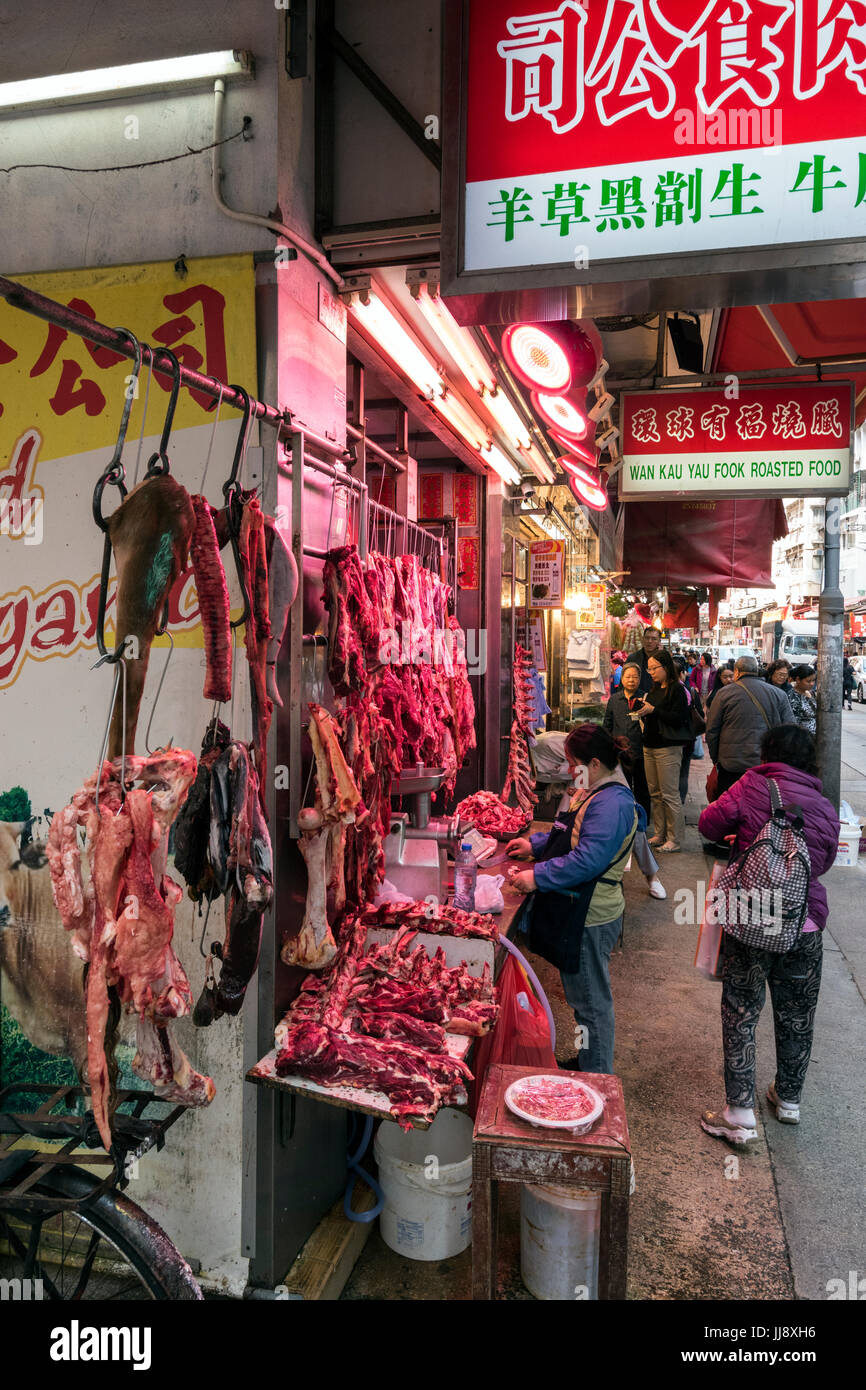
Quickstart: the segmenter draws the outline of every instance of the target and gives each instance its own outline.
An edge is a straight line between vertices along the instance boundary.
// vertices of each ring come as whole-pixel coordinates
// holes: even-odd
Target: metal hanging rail
[[[135,350],[123,332],[109,327],[52,300],[16,282],[0,276],[0,296],[13,306],[128,358],[135,359]],[[242,411],[245,406],[244,396],[235,387],[181,365],[179,369],[181,385]],[[290,441],[296,433],[285,411],[250,396],[251,417],[277,430],[283,439]],[[347,460],[351,457],[345,449],[331,440],[305,429],[304,439],[321,451],[336,458]],[[171,355],[166,348],[141,345],[153,368],[168,376],[177,370],[171,366]],[[162,356],[165,366],[161,369],[156,365]]]

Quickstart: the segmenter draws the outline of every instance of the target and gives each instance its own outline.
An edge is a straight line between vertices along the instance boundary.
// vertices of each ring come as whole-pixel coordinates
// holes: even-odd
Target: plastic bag
[[[409,903],[414,900],[405,894],[401,893],[391,881],[386,878],[383,882],[373,904],[375,906],[390,902],[395,903]]]
[[[694,963],[696,970],[706,978],[716,980],[721,979],[719,968],[722,934],[723,929],[721,921],[707,922],[707,903],[722,873],[727,866],[724,862],[716,861],[713,866],[707,888]],[[720,912],[713,912],[712,917],[720,918]]]
[[[504,879],[503,875],[494,876],[486,874],[479,874],[476,882],[475,897],[475,911],[482,913],[501,913],[504,909],[504,900],[501,889]]]
[[[470,1113],[475,1116],[488,1066],[496,1063],[519,1066],[536,1066],[543,1069],[554,1069],[558,1066],[551,1043],[549,1024],[543,1007],[535,995],[524,969],[510,954],[502,969],[496,987],[496,997],[500,1012],[493,1031],[481,1038],[476,1046],[473,1067],[475,1078],[470,1098]]]
[[[700,760],[704,758],[704,750],[703,737],[702,735],[698,735],[694,742],[692,753],[692,758],[695,760]]]

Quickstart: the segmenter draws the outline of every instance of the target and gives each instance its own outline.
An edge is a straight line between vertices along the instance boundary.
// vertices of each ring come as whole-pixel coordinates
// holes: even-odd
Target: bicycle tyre
[[[151,1299],[170,1301],[202,1301],[203,1295],[190,1266],[173,1244],[164,1230],[146,1212],[117,1189],[111,1189],[75,1212],[75,1217],[89,1227],[118,1252],[137,1275]],[[36,1186],[33,1193],[83,1199],[98,1185],[99,1179],[82,1169],[69,1166],[45,1175]]]

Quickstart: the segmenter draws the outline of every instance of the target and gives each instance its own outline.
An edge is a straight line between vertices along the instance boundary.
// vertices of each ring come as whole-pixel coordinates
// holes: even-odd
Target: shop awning
[[[707,501],[703,500],[662,503],[630,503],[625,506],[624,567],[629,571],[628,584],[634,587],[695,585],[722,588],[773,588],[771,565],[773,541],[788,534],[784,508],[780,500]]]
[[[817,359],[825,363],[822,376],[828,380],[835,377],[855,380],[856,425],[866,419],[866,372],[855,373],[831,359],[846,356],[863,360],[866,356],[866,306],[862,300],[829,300],[807,303],[732,308],[722,312],[712,371],[738,373],[779,368],[789,369],[803,359]],[[814,365],[803,365],[803,380],[814,380],[817,372]]]

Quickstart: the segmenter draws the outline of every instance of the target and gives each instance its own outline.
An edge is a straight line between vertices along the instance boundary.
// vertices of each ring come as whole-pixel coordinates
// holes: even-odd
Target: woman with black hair
[[[787,692],[791,701],[793,722],[815,737],[817,727],[817,712],[813,692],[816,680],[816,671],[810,666],[803,664],[794,667],[790,673],[790,684]]]
[[[713,842],[733,833],[732,859],[755,842],[771,816],[771,780],[777,784],[783,804],[800,808],[811,866],[806,919],[796,945],[784,953],[758,949],[723,931],[721,966],[723,983],[721,1005],[726,1104],[720,1112],[705,1111],[700,1122],[706,1132],[738,1146],[752,1147],[757,1140],[755,1113],[755,1032],[769,983],[775,1025],[776,1075],[766,1097],[780,1123],[798,1124],[801,1092],[810,1058],[822,962],[822,932],[828,917],[827,894],[819,879],[834,863],[838,846],[839,816],[823,794],[816,763],[814,738],[805,730],[790,722],[769,729],[761,741],[761,763],[747,771],[700,815],[699,832]]]
[[[685,827],[679,785],[684,745],[693,743],[695,736],[691,726],[687,696],[669,652],[662,649],[648,660],[648,671],[654,685],[637,711],[643,721],[644,765],[651,798],[654,834],[648,843],[664,852],[678,852],[682,847]]]
[[[717,669],[712,687],[706,703],[706,710],[708,712],[718,692],[734,680],[734,666],[733,661],[728,661]]]
[[[533,895],[528,910],[531,947],[559,967],[566,1000],[573,1009],[579,1029],[579,1055],[564,1065],[569,1069],[608,1074],[613,1072],[614,1013],[609,974],[610,955],[621,931],[624,906],[621,878],[637,832],[645,828],[646,814],[636,803],[621,766],[631,758],[627,739],[613,739],[599,724],[587,723],[576,726],[566,738],[565,751],[572,774],[585,767],[588,790],[575,795],[568,812],[559,814],[551,831],[511,840],[506,850],[513,859],[535,860],[534,869],[512,872],[511,883],[521,892]]]

